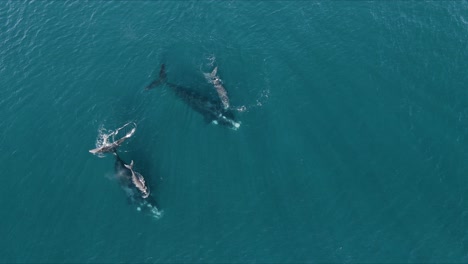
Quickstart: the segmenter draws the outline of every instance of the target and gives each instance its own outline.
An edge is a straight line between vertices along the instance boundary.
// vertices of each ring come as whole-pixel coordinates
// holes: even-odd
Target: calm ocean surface
[[[339,1],[335,2],[289,1],[0,1],[0,262],[286,262],[468,262],[468,1]],[[114,159],[111,154],[101,159],[87,152],[95,146],[99,128],[113,129],[132,121],[138,124],[136,134],[119,149],[124,161],[135,160],[135,169],[144,175],[164,216],[158,220],[135,210],[114,178]],[[144,87],[157,77],[160,63],[166,63],[169,80],[216,99],[214,91],[202,76],[214,61],[234,106],[246,106],[248,111],[236,114],[242,125],[238,131],[205,123],[202,116],[187,106],[167,86],[144,92]]]

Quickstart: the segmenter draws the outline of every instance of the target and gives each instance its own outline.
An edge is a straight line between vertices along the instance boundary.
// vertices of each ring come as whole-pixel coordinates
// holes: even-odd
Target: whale
[[[214,87],[222,104],[224,109],[226,110],[230,107],[229,98],[226,90],[223,85],[222,81],[217,74],[218,67],[216,66],[211,73],[204,73],[205,78],[209,83],[213,84]]]
[[[192,89],[168,82],[165,68],[165,64],[162,64],[159,73],[159,78],[153,81],[145,87],[145,90],[149,90],[162,85],[168,86],[175,94],[179,98],[195,111],[202,115],[206,123],[219,124],[235,130],[236,130],[241,126],[241,122],[237,121],[234,113],[231,109],[227,108],[223,105],[222,99],[216,98],[218,100],[215,100],[200,93]]]
[[[118,183],[125,193],[130,204],[136,205],[137,210],[146,212],[157,218],[161,216],[162,212],[158,208],[156,204],[156,200],[150,195],[149,189],[146,184],[142,176],[137,172],[133,171],[133,160],[130,164],[126,164],[118,154],[114,152],[115,159],[114,168],[114,173]],[[139,183],[138,187],[134,182],[134,176]]]
[[[150,192],[148,188],[145,183],[145,181],[143,177],[140,173],[134,171],[133,168],[134,163],[132,159],[130,165],[124,164],[125,167],[131,171],[132,176],[131,178],[134,185],[142,194],[142,198],[148,198]]]
[[[115,153],[117,149],[123,142],[129,138],[135,133],[136,129],[137,128],[132,128],[127,134],[118,140],[113,142],[108,142],[109,137],[111,136],[115,136],[122,127],[121,127],[114,132],[106,136],[102,145],[94,149],[89,150],[90,153],[95,154],[101,154],[110,152]]]

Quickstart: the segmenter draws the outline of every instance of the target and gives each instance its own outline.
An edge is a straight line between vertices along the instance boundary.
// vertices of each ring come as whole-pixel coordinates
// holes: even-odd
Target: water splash
[[[164,211],[163,210],[159,210],[156,206],[151,204],[145,200],[136,208],[138,212],[144,211],[152,217],[156,219],[159,219],[163,217],[164,213]]]

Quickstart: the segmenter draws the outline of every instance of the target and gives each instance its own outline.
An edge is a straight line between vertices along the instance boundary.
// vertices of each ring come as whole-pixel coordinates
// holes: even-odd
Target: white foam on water
[[[241,122],[237,122],[231,121],[231,124],[234,126],[230,129],[237,130],[238,130],[241,124]]]
[[[159,210],[155,207],[154,206],[151,210],[151,215],[154,217],[152,218],[159,219],[163,216],[163,210]]]
[[[148,208],[148,212],[150,216],[156,219],[160,219],[163,215],[163,210],[160,210],[155,206],[151,204],[145,200],[137,208],[138,211],[143,211],[144,207]],[[145,211],[146,213],[146,210]]]
[[[216,58],[214,54],[209,55],[206,59],[209,61],[208,65],[212,67],[213,67],[216,61]]]

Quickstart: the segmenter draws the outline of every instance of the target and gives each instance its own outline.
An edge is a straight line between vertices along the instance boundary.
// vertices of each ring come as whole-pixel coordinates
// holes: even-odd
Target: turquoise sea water
[[[468,262],[468,1],[339,1],[335,2],[291,1],[0,1],[0,262],[408,262]],[[214,57],[233,105],[248,105],[248,111],[237,115],[243,125],[236,131],[208,124],[165,86],[146,92],[143,88],[157,76],[161,62],[166,62],[169,80],[214,97],[202,73]],[[135,168],[144,175],[164,215],[159,221],[136,211],[113,178],[114,157],[99,158],[87,152],[95,146],[99,128],[114,129],[130,121],[138,123],[137,133],[120,148],[122,159],[135,161]]]

